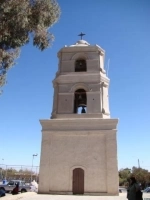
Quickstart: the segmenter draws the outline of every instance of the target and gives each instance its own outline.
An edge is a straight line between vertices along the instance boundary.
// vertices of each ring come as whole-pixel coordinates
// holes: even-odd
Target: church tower
[[[106,75],[104,68],[105,51],[98,45],[91,45],[86,41],[82,39],[83,34],[81,33],[81,40],[77,41],[74,45],[63,47],[58,53],[59,64],[55,79],[53,81],[54,90],[53,107],[51,119],[44,120],[40,120],[42,127],[42,140],[40,165],[39,184],[39,193],[62,194],[77,194],[118,195],[118,178],[117,155],[116,128],[118,121],[119,120],[110,118],[108,89],[109,87],[109,79]]]

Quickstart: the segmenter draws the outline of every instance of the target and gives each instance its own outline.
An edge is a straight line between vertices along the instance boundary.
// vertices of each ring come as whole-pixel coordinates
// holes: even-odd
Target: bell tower
[[[81,39],[73,45],[63,47],[58,53],[58,70],[55,78],[53,81],[54,90],[53,105],[51,119],[44,120],[40,120],[42,127],[42,142],[41,151],[39,193],[64,194],[81,194],[118,195],[118,178],[117,155],[116,128],[118,121],[119,120],[110,118],[108,91],[109,85],[109,79],[106,75],[104,68],[105,51],[98,45],[91,45],[86,41],[82,39],[84,34],[80,33]]]
[[[98,45],[92,46],[84,40],[79,40],[76,44],[71,46],[62,48],[58,53],[59,63],[59,69],[53,82],[54,86],[54,102],[53,107],[52,118],[77,118],[81,117],[76,114],[79,114],[82,108],[82,114],[85,113],[87,114],[82,117],[87,118],[91,117],[94,118],[110,118],[109,108],[108,95],[109,80],[105,73],[104,66],[105,51]]]

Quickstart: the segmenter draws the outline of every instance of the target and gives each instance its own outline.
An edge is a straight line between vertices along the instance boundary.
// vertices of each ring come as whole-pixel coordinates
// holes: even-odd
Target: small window
[[[75,72],[82,72],[87,71],[86,66],[86,61],[81,59],[82,60],[76,60],[75,65]]]

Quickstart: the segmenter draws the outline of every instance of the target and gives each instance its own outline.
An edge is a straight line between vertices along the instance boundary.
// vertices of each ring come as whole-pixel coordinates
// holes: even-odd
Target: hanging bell
[[[80,95],[79,94],[78,100],[82,100],[82,96]]]
[[[85,109],[86,108],[82,107],[81,113],[86,113]]]

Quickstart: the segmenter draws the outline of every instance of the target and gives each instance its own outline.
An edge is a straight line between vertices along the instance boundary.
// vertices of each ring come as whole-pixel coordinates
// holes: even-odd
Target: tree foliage
[[[127,185],[128,181],[129,183],[129,178],[132,176],[134,176],[138,182],[142,185],[143,188],[145,188],[145,186],[150,184],[150,172],[147,170],[142,168],[132,167],[134,168],[130,169],[127,168],[119,170],[119,183],[120,187],[122,185]]]
[[[148,170],[140,168],[133,167],[132,170],[132,175],[136,177],[137,181],[143,185],[144,188],[145,186],[146,185],[150,183],[150,172],[148,172]]]
[[[119,185],[121,186],[122,185],[126,185],[131,174],[131,170],[132,169],[127,168],[119,170]]]
[[[33,178],[34,179],[38,179],[38,175],[37,168],[36,169],[34,168],[33,170],[27,169],[29,168],[17,169],[10,167],[11,168],[4,169],[0,168],[0,180],[5,179],[8,181],[14,179],[19,179],[26,180],[27,182],[31,180],[31,173]]]
[[[18,57],[20,52],[20,48],[24,45],[28,43],[31,38],[33,39],[33,45],[41,50],[45,49],[51,45],[53,40],[54,40],[54,36],[49,32],[49,28],[56,22],[58,21],[60,14],[60,9],[58,3],[54,0],[11,0],[7,1],[5,0],[1,0],[0,3],[0,88],[5,84],[7,71],[12,67],[15,63],[16,58]]]

